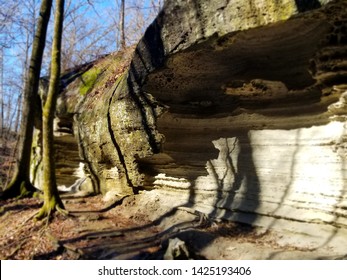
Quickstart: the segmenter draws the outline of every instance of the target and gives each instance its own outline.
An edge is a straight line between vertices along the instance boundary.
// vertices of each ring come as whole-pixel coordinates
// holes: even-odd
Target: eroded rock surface
[[[97,71],[95,81],[81,98],[81,79],[76,79],[74,90],[68,87],[62,98],[77,100],[70,112],[74,117],[74,133],[78,140],[80,154],[95,190],[106,192],[112,190],[119,194],[128,194],[139,189],[151,190],[163,198],[162,203],[175,207],[182,206],[193,207],[211,217],[238,221],[260,226],[264,231],[272,229],[291,232],[297,238],[283,240],[311,248],[329,246],[338,252],[347,248],[339,245],[347,235],[346,119],[347,69],[347,2],[342,0],[328,1],[273,0],[245,1],[181,1],[169,1],[138,44],[132,56],[128,52],[104,58],[87,71]]]

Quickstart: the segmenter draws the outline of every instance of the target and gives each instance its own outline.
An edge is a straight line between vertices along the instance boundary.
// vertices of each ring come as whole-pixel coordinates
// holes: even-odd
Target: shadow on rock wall
[[[296,4],[297,7],[299,12],[304,12],[318,8],[322,7],[321,6],[321,3],[317,0],[295,0]]]

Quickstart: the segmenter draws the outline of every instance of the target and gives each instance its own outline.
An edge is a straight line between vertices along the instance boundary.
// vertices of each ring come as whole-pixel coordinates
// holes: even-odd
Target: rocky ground
[[[83,197],[65,194],[63,197],[66,208],[69,212],[69,216],[54,215],[49,223],[45,221],[34,221],[33,217],[41,205],[41,200],[37,198],[1,201],[0,224],[0,259],[141,259],[156,259],[171,258],[167,253],[168,244],[177,237],[184,242],[184,249],[176,258],[205,259],[298,259],[341,258],[341,256],[322,255],[322,252],[311,251],[288,246],[279,246],[276,241],[280,236],[273,233],[260,234],[256,229],[249,226],[227,222],[213,222],[186,208],[177,209],[165,212],[161,210],[159,200],[144,209],[142,195],[129,196],[106,202],[102,196]],[[156,219],[153,213],[158,214]]]

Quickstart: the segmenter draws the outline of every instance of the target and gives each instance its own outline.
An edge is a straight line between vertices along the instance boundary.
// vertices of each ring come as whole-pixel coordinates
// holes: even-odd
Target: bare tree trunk
[[[22,106],[22,93],[20,93],[19,97],[18,95],[17,106],[15,121],[14,130],[15,135],[18,135],[20,121]]]
[[[120,43],[121,49],[125,49],[126,47],[125,30],[125,0],[121,0],[120,17]]]
[[[30,182],[30,162],[35,112],[38,101],[38,88],[43,55],[46,39],[47,28],[50,16],[52,4],[52,0],[42,0],[41,4],[39,17],[35,34],[35,38],[33,44],[28,75],[24,90],[23,110],[21,122],[20,133],[19,146],[17,158],[17,163],[15,172],[11,182],[4,191],[3,198],[31,196],[35,189]]]
[[[48,93],[47,98],[43,107],[42,121],[43,145],[43,181],[44,203],[36,218],[39,219],[49,216],[54,210],[62,211],[64,206],[59,196],[56,181],[55,169],[53,121],[54,119],[57,98],[60,88],[61,58],[61,45],[63,29],[64,7],[64,0],[56,0],[56,6],[54,28],[54,33],[52,49],[51,70]]]
[[[151,0],[151,5],[153,10],[155,14],[158,14],[160,12],[161,8],[162,5],[161,0]]]
[[[0,104],[0,111],[1,109],[0,116],[1,120],[0,121],[0,138],[2,138],[4,134],[4,93],[3,80],[4,74],[3,76],[4,70],[3,68],[4,64],[3,59],[4,53],[2,45],[0,48]]]
[[[27,29],[26,33],[25,52],[25,57],[23,63],[23,70],[21,78],[22,84],[22,89],[24,89],[27,82],[28,77],[29,63],[29,59],[30,39],[30,33]],[[14,130],[16,136],[19,132],[20,116],[21,118],[22,102],[23,90],[22,90],[19,95],[17,101],[17,107],[15,121]],[[32,6],[33,8],[32,20],[33,24],[33,28],[35,28],[36,15],[35,10],[35,6],[36,0],[33,0]],[[36,34],[35,33],[35,29],[33,29],[33,34]],[[35,39],[35,35],[34,35],[33,40]]]
[[[6,116],[4,113],[4,129],[5,133],[4,138],[7,140],[9,140],[11,136],[11,116],[11,112],[13,109],[13,104],[14,94],[11,93],[11,92],[8,92],[7,96],[6,94],[6,107],[7,111],[6,112]]]

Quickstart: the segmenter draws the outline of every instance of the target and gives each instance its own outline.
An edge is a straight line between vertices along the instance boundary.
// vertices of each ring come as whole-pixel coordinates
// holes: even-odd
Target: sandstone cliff
[[[346,162],[347,134],[346,127],[347,105],[347,2],[342,0],[330,1],[271,0],[243,1],[230,1],[177,0],[168,2],[134,50],[110,55],[66,75],[57,113],[57,131],[65,135],[56,138],[59,144],[65,137],[70,144],[69,149],[58,153],[62,163],[58,172],[62,172],[67,161],[71,161],[70,152],[79,150],[80,159],[66,165],[78,168],[79,161],[84,163],[84,171],[88,178],[83,184],[92,186],[94,191],[110,192],[121,195],[146,190],[157,193],[163,205],[171,207],[185,206],[192,207],[214,218],[229,219],[261,226],[264,230],[273,229],[290,232],[301,237],[302,242],[314,248],[328,244],[337,250],[347,233],[347,169]]]

